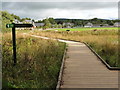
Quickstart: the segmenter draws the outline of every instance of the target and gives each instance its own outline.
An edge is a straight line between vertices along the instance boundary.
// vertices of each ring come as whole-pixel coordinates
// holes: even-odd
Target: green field
[[[55,30],[64,31],[69,30],[74,31],[78,31],[91,30],[96,30],[94,29],[101,30],[117,30],[119,28],[117,27],[94,27],[90,28],[83,27],[79,28],[65,28],[53,29],[51,30]]]

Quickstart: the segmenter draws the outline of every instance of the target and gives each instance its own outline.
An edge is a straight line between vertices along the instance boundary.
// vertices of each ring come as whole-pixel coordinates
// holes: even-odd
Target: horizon
[[[82,18],[76,18],[76,19],[80,19],[80,20],[90,20],[91,19],[97,18],[97,19],[103,19],[103,20],[119,20],[119,18],[116,19],[103,19],[103,18],[97,18],[98,17],[90,18],[90,19],[82,19]],[[53,18],[53,17],[48,17],[48,18],[53,18],[53,19],[73,19],[73,18]],[[39,21],[40,19],[37,20],[36,21]],[[45,17],[44,19],[46,19]],[[74,18],[75,19],[75,18]],[[43,19],[42,19],[43,20]]]
[[[61,18],[57,17],[59,18],[50,17],[46,17],[46,18],[40,19],[35,20],[34,18],[35,21],[43,20],[47,18],[51,18],[56,19],[76,19],[87,20],[94,19],[94,18],[106,20],[119,20],[119,18],[112,19],[108,19],[100,18],[95,17],[87,19],[79,18]],[[5,10],[6,11],[11,14],[17,15],[16,14],[8,12],[10,11]],[[32,20],[30,17],[25,16],[25,17],[22,18],[30,18]],[[21,18],[23,17],[18,16]],[[2,9],[2,11],[3,11],[3,10]]]
[[[53,18],[53,19],[80,19],[80,20],[90,20],[91,19],[97,18],[97,19],[103,19],[103,20],[120,20],[119,18],[114,18],[114,19],[105,19],[105,18],[98,18],[98,17],[88,18],[88,19],[83,19],[83,18],[65,18],[63,17],[63,18],[60,18],[58,17],[58,18],[54,18],[54,17],[47,17],[42,19],[37,19],[37,20],[34,19],[33,20],[35,20],[35,21],[40,21],[41,20],[41,21],[48,18]],[[19,17],[22,19],[22,18],[30,18],[32,20],[32,18],[26,16],[25,17],[20,17],[20,16]],[[10,14],[14,14],[15,16],[17,14],[11,13],[9,11],[6,10],[5,11],[7,11],[8,13],[10,13]],[[2,10],[3,11],[3,10]],[[18,15],[17,15],[18,16]]]
[[[2,2],[2,9],[3,11],[7,11],[12,14],[12,13],[16,15],[21,17],[22,18],[28,17],[35,20],[40,20],[50,17],[55,18],[59,18],[76,19],[90,19],[95,18],[106,19],[113,20],[118,19],[118,3],[116,2]]]

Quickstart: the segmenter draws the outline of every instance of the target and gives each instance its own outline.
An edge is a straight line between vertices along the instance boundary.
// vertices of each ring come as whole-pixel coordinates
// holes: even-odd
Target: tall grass
[[[30,34],[34,34],[38,35],[51,37],[55,38],[59,38],[63,39],[72,40],[83,42],[85,42],[89,44],[104,60],[112,67],[120,67],[120,63],[118,63],[118,30],[92,30],[88,31],[68,31],[70,32],[64,31],[35,31]]]
[[[11,33],[7,33],[3,35],[3,43],[2,41],[3,49],[3,53],[2,51],[3,57],[2,65],[3,73],[3,88],[9,87],[16,88],[54,88],[56,87],[59,70],[60,70],[61,62],[63,55],[65,47],[65,43],[63,43],[56,41],[50,40],[46,40],[35,38],[18,33],[17,34],[17,63],[14,67],[13,65],[12,54],[12,46]]]

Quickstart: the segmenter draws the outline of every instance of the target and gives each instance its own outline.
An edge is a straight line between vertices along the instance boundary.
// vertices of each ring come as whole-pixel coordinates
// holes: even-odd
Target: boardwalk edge
[[[66,56],[67,48],[67,46],[66,46],[63,57],[60,69],[58,80],[56,88],[56,90],[59,90],[61,85],[62,78],[64,65]]]
[[[83,42],[93,53],[97,56],[106,67],[110,70],[120,70],[120,68],[118,67],[112,67],[108,64],[107,64],[103,58],[95,52],[96,51],[91,48],[93,47],[91,47],[85,42]]]

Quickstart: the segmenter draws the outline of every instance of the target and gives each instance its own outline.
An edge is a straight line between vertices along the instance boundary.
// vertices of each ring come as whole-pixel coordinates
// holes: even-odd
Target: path
[[[63,88],[118,88],[118,71],[114,70],[109,70],[91,51],[85,44],[79,42],[67,41],[58,39],[60,40],[58,41],[66,42],[68,45],[67,57],[69,57],[65,60],[64,71],[63,69],[62,83],[60,87],[61,89]],[[40,36],[33,35],[32,36],[46,39],[50,39],[49,38]],[[100,90],[102,89],[98,89]],[[106,89],[108,90],[110,89]]]
[[[97,58],[85,44],[76,42],[67,42],[67,43],[69,47],[68,46],[67,56],[70,57],[65,60],[65,64],[63,74],[62,80],[63,84],[62,83],[61,88],[118,88],[118,71],[111,70],[107,69],[105,65]]]

